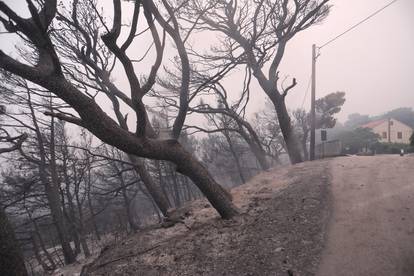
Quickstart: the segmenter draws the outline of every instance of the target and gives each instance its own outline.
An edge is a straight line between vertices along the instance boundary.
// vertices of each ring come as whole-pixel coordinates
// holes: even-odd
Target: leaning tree
[[[201,61],[213,68],[226,67],[230,64],[245,64],[249,66],[262,89],[273,104],[276,111],[280,126],[291,162],[296,163],[303,161],[299,144],[286,106],[285,99],[291,89],[295,87],[297,83],[294,77],[291,84],[285,85],[280,79],[279,69],[288,43],[295,35],[311,26],[321,22],[329,14],[329,0],[214,0],[191,0],[186,10],[179,15],[190,24],[191,29],[217,32],[222,34],[219,46],[213,47],[211,53],[203,54],[193,53]]]
[[[193,63],[191,66],[190,93],[188,110],[190,114],[199,114],[204,115],[210,127],[206,128],[199,125],[186,125],[185,128],[191,130],[193,134],[197,132],[212,133],[222,133],[226,138],[231,133],[236,133],[245,141],[259,164],[262,170],[267,170],[270,166],[266,153],[260,141],[260,138],[251,124],[247,120],[246,110],[250,100],[252,73],[250,68],[246,66],[243,80],[238,97],[234,95],[236,91],[229,91],[220,80],[237,65],[231,64],[227,67],[222,68],[213,74],[197,70],[197,66]],[[177,65],[178,70],[172,71],[168,71],[167,77],[160,82],[166,91],[154,91],[154,97],[162,99],[168,107],[179,108],[174,96],[179,90],[180,77],[177,73],[181,71],[180,65]],[[216,125],[216,120],[221,121],[220,126]]]
[[[31,48],[36,59],[31,62],[24,62],[5,53],[0,50],[0,68],[17,75],[46,89],[62,100],[74,110],[70,113],[50,113],[48,114],[77,125],[84,127],[104,142],[132,155],[145,158],[170,161],[175,164],[177,171],[189,177],[200,189],[223,218],[230,218],[237,214],[237,210],[231,201],[231,197],[228,192],[217,183],[206,169],[192,154],[185,150],[178,140],[180,136],[186,116],[188,107],[189,63],[185,45],[184,35],[175,15],[176,7],[171,6],[166,0],[162,0],[157,7],[153,1],[149,0],[136,1],[135,12],[139,15],[144,15],[155,27],[148,26],[156,49],[155,53],[156,59],[147,76],[140,79],[132,60],[126,50],[135,42],[138,20],[133,20],[130,34],[121,45],[121,33],[124,26],[122,22],[121,0],[114,0],[114,11],[112,27],[107,29],[105,34],[99,36],[105,44],[108,51],[114,54],[124,70],[129,86],[128,93],[116,90],[115,97],[122,100],[127,99],[131,102],[131,108],[136,118],[135,131],[125,129],[104,111],[104,104],[96,99],[94,94],[83,86],[78,85],[66,71],[67,66],[63,66],[61,58],[57,52],[55,42],[52,38],[52,34],[59,31],[59,27],[53,27],[53,22],[58,12],[57,0],[32,1],[26,0],[31,16],[27,18],[20,17],[9,5],[0,0],[0,20],[8,33],[17,33]],[[149,122],[147,112],[143,99],[155,82],[159,67],[158,63],[162,61],[163,52],[160,46],[159,30],[165,32],[177,50],[182,70],[181,86],[179,98],[180,108],[176,115],[170,137],[161,139],[150,133]],[[93,55],[92,60],[100,63],[99,57]],[[135,50],[140,53],[140,48]],[[90,51],[85,54],[91,55]]]

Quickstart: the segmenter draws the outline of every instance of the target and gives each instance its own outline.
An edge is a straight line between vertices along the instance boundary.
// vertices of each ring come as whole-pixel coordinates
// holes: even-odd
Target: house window
[[[398,139],[402,139],[402,132],[397,132],[397,137]]]
[[[386,139],[387,137],[387,132],[382,132],[382,138]]]
[[[390,126],[394,125],[393,124],[393,121],[390,121]]]

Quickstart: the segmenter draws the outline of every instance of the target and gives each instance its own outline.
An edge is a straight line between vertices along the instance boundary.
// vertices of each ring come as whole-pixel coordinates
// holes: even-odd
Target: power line
[[[392,1],[383,7],[373,13],[361,21],[351,27],[342,33],[340,34],[328,41],[318,48],[321,49],[326,46],[330,44],[347,33],[351,31],[357,27],[370,19],[393,4],[399,0],[394,0]]]

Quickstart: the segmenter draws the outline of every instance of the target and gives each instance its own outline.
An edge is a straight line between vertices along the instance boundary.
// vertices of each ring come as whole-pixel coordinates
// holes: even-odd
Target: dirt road
[[[334,211],[328,230],[327,243],[323,255],[318,276],[370,276],[414,275],[414,156],[377,156],[373,157],[345,157],[331,160],[332,187]]]

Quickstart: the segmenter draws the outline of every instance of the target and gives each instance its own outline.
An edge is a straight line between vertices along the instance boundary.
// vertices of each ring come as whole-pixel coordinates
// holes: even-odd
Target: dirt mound
[[[184,224],[177,224],[172,228],[142,231],[126,239],[122,242],[105,248],[94,262],[83,270],[85,275],[241,275],[313,275],[319,263],[327,222],[330,202],[328,166],[326,161],[309,162],[263,173],[244,185],[232,190],[235,203],[243,211],[241,215],[232,220],[221,220],[207,202],[203,200],[196,201],[186,208]]]

